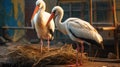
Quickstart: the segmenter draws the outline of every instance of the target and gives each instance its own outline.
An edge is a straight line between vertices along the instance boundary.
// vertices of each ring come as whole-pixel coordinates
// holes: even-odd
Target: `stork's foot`
[[[41,38],[40,45],[40,51],[42,54],[43,46],[43,42]]]

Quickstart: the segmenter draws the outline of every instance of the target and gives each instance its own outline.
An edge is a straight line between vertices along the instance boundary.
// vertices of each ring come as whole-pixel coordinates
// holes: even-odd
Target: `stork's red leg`
[[[82,65],[82,55],[84,51],[84,48],[83,41],[81,41],[81,56],[80,65]]]
[[[48,48],[48,52],[49,51],[50,45],[49,36],[48,38],[48,46],[47,44]]]
[[[42,38],[40,42],[40,48],[42,54],[43,43]]]
[[[79,66],[78,61],[78,56],[79,48],[79,44],[77,44],[76,52],[77,50],[76,57],[76,67],[78,67]]]
[[[68,65],[68,67],[80,67],[78,66],[83,64],[82,63],[82,55],[84,51],[84,47],[83,43],[85,42],[81,41],[80,40],[81,49],[81,53],[80,60],[81,58],[80,63],[79,65],[78,61],[78,57],[79,59],[78,55],[79,57],[78,53],[80,49],[79,44],[77,44],[77,45],[76,52],[77,50],[76,57],[76,65]]]

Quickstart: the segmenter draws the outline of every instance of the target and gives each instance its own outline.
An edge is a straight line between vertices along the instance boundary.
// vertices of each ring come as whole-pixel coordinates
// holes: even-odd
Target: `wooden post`
[[[93,20],[92,11],[92,0],[89,1],[89,7],[90,5],[89,9],[89,13],[90,23],[92,26],[92,20],[93,22],[92,18]],[[93,56],[93,52],[92,45],[89,45],[89,56]]]
[[[114,37],[115,43],[116,55],[117,57],[115,58],[119,59],[119,43],[118,36],[118,32],[117,28],[118,30],[117,26],[118,22],[117,22],[116,9],[116,0],[113,0],[113,12],[114,24],[115,28],[116,28],[114,32]]]

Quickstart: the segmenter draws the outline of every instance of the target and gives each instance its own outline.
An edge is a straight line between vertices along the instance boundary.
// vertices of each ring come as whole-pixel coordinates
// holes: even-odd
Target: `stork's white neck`
[[[37,12],[45,12],[46,8],[46,5],[44,1],[41,1],[40,8],[39,6],[39,11]]]
[[[45,11],[46,9],[46,5],[44,1],[42,1],[42,6],[41,10]]]
[[[44,18],[43,17],[43,15],[46,9],[46,5],[44,1],[42,1],[41,4],[42,5],[40,9],[39,10],[37,15],[39,19]],[[40,17],[41,17],[42,18],[40,18]]]
[[[61,22],[61,21],[63,17],[63,12],[61,12],[56,16],[55,21],[55,23],[59,31],[60,31],[65,34],[66,34],[66,30],[64,25],[65,24]]]

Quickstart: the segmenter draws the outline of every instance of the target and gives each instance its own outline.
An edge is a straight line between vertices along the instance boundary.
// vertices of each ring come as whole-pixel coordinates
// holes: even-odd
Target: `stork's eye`
[[[40,4],[37,5],[40,6]]]
[[[56,13],[56,10],[54,10],[53,13]]]

